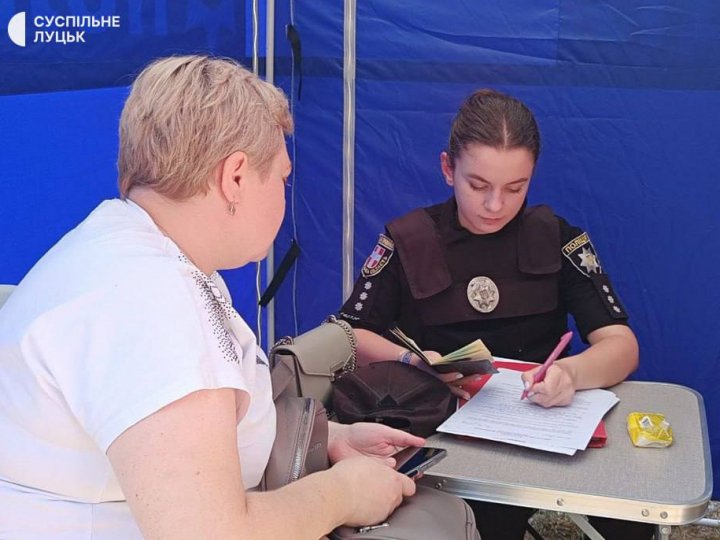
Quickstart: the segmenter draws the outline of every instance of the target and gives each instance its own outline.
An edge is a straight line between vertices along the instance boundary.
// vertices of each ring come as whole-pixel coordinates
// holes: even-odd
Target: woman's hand
[[[458,372],[453,372],[443,374],[437,373],[436,376],[447,383],[452,393],[458,397],[465,400],[469,400],[472,396],[465,390],[466,386],[479,380],[482,376],[477,374],[465,376]]]
[[[333,422],[329,422],[328,455],[332,463],[336,463],[342,460],[357,456],[365,456],[373,458],[391,467],[395,466],[395,461],[391,456],[403,448],[410,446],[422,446],[426,443],[423,438],[380,424],[360,422],[349,425],[343,425]]]
[[[373,525],[381,522],[387,518],[402,501],[403,496],[410,496],[414,494],[416,487],[413,480],[389,467],[382,465],[375,460],[360,456],[342,460],[331,468],[329,472],[335,475],[338,484],[342,489],[343,495],[349,503],[345,505],[348,511],[343,522],[349,526],[360,526]]]
[[[541,366],[533,369],[522,374],[522,380],[529,391],[528,398],[537,404],[547,408],[557,406],[565,406],[571,404],[575,391],[575,387],[573,379],[569,370],[559,362],[555,362],[547,371],[544,380],[533,385],[532,381],[535,373],[539,370]]]
[[[467,391],[463,389],[463,386],[477,380],[480,377],[476,375],[464,376],[458,372],[440,373],[436,371],[414,353],[410,360],[410,364],[431,374],[446,383],[449,387],[453,395],[466,400],[470,399],[470,395]],[[429,359],[434,360],[441,358],[441,354],[435,351],[422,351]]]

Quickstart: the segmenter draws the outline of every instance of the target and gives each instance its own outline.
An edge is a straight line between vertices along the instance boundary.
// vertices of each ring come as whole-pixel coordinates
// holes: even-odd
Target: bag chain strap
[[[338,325],[345,333],[351,348],[351,356],[343,366],[342,369],[342,374],[337,377],[338,378],[348,373],[355,371],[356,367],[357,344],[356,337],[351,327],[346,321],[337,319],[334,315],[329,315],[323,324],[330,323]],[[284,336],[273,345],[272,350],[280,346],[288,346],[294,344],[294,339],[290,336]]]
[[[290,336],[285,336],[275,341],[277,342],[273,345],[271,349],[275,349],[279,346],[284,346],[293,345],[294,341],[292,337]]]
[[[332,323],[336,324],[342,328],[346,335],[351,348],[351,355],[347,362],[343,366],[341,376],[355,371],[356,367],[357,344],[356,337],[352,328],[346,321],[337,319],[334,315],[329,315],[327,319],[323,322],[328,323]]]

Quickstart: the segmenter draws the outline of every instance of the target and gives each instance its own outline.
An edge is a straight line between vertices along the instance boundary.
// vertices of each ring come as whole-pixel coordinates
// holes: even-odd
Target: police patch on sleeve
[[[394,252],[394,243],[390,238],[383,234],[380,234],[377,244],[370,255],[366,260],[361,271],[362,276],[368,278],[376,275],[380,273],[390,260]]]
[[[587,277],[603,274],[602,268],[598,257],[587,233],[584,232],[567,243],[562,249],[563,254],[581,273]]]

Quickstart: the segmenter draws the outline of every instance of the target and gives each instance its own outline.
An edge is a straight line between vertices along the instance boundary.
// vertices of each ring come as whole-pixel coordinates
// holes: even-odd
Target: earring
[[[235,203],[231,201],[229,204],[229,208],[228,209],[231,216],[234,216],[235,214]]]

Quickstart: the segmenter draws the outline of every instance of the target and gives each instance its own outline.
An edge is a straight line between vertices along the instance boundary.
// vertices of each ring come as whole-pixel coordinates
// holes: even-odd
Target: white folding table
[[[446,448],[449,456],[426,472],[420,482],[471,499],[565,512],[592,538],[601,538],[581,516],[599,516],[651,523],[658,525],[656,539],[669,539],[671,526],[690,523],[704,516],[712,491],[712,470],[703,398],[695,391],[680,385],[648,382],[624,382],[611,388],[621,400],[605,417],[608,439],[605,447],[577,452],[573,457],[479,439],[469,440],[438,433],[428,439],[428,445]],[[633,411],[663,413],[671,424],[674,434],[674,443],[668,448],[637,448],[632,445],[626,429],[626,416]]]

